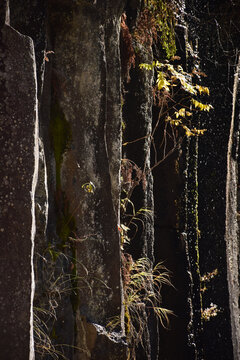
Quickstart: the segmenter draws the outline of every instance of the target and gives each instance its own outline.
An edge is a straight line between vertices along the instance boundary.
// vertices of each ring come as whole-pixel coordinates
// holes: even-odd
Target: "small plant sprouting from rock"
[[[209,307],[206,308],[201,310],[201,316],[202,320],[206,321],[210,321],[211,319],[212,318],[217,316],[220,311],[218,308],[219,307],[215,304],[211,303]],[[204,294],[207,290],[208,283],[218,275],[218,269],[215,269],[211,272],[209,272],[200,277],[201,287],[201,292]]]
[[[167,327],[169,323],[169,315],[173,315],[172,311],[161,306],[161,290],[163,283],[171,287],[170,275],[166,268],[160,263],[154,266],[148,258],[141,258],[134,261],[130,254],[122,252],[122,273],[124,297],[124,308],[125,310],[124,319],[126,339],[129,347],[128,359],[135,360],[136,358],[136,349],[140,344],[147,352],[146,347],[148,328],[148,318],[150,313],[154,313],[163,327]],[[120,316],[117,316],[108,323],[108,328],[112,331],[120,325]]]
[[[94,193],[96,188],[92,181],[91,181],[87,183],[84,183],[82,186],[82,188],[86,191],[84,192],[90,193]]]
[[[49,322],[56,320],[55,314],[45,309],[34,307],[34,321],[33,325],[34,331],[34,342],[35,350],[37,357],[43,359],[47,357],[47,356],[52,359],[62,359],[67,360],[62,351],[57,349],[58,345],[54,344],[52,338],[51,334],[49,334]]]
[[[43,254],[36,254],[35,263],[36,288],[34,302],[34,339],[36,355],[38,359],[62,359],[66,360],[65,351],[69,347],[77,349],[74,345],[58,343],[58,336],[56,332],[56,326],[58,322],[58,312],[66,299],[70,297],[77,297],[80,291],[89,291],[91,294],[91,287],[88,281],[88,271],[83,265],[78,262],[83,268],[85,272],[85,276],[78,276],[75,270],[76,259],[69,255],[67,245],[64,252],[59,250],[54,245],[49,245],[43,252]]]
[[[128,253],[128,247],[132,240],[140,230],[139,221],[144,228],[146,222],[152,215],[152,210],[144,208],[136,210],[131,198],[134,189],[141,183],[144,189],[146,186],[146,174],[132,161],[128,159],[123,159],[121,167],[121,182],[122,188],[121,211],[121,224],[118,225],[121,241],[122,277],[124,300],[124,323],[126,339],[128,344],[128,359],[132,360],[136,359],[136,350],[140,345],[148,355],[147,345],[148,341],[148,318],[150,314],[154,314],[163,327],[167,327],[169,321],[169,317],[173,312],[161,306],[162,302],[161,295],[161,289],[163,284],[171,286],[170,275],[166,268],[160,263],[154,265],[149,258],[144,257],[134,260],[132,256]],[[107,326],[110,332],[121,325],[121,317],[117,316],[110,320]]]
[[[131,257],[129,254],[123,255],[123,279],[125,315],[125,321],[126,333],[128,341],[133,346],[132,355],[134,355],[134,350],[140,342],[144,348],[144,334],[147,329],[147,324],[146,319],[151,311],[153,311],[163,326],[167,326],[169,322],[168,316],[173,312],[160,306],[162,301],[161,296],[161,289],[163,284],[171,285],[169,274],[164,266],[160,263],[154,266],[148,258],[141,258],[135,261]]]
[[[200,277],[201,285],[201,292],[204,293],[207,289],[207,283],[209,283],[218,273],[218,269],[216,269],[211,272],[209,272]]]
[[[206,308],[205,309],[201,311],[201,316],[202,320],[206,321],[210,321],[210,319],[217,316],[220,311],[217,306],[217,305],[212,303],[211,302],[210,307]]]

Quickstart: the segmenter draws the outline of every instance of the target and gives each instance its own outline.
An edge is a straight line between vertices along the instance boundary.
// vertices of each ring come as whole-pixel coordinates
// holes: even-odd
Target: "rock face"
[[[192,16],[196,16],[199,20],[191,22],[191,40],[194,45],[197,41],[201,67],[208,75],[204,82],[207,86],[211,87],[214,110],[210,116],[200,118],[202,125],[208,129],[206,137],[200,141],[198,151],[199,207],[198,211],[201,236],[199,240],[200,270],[202,274],[218,269],[218,275],[212,280],[211,285],[207,291],[202,294],[203,308],[209,308],[211,303],[216,304],[220,310],[217,316],[204,324],[202,345],[204,350],[205,359],[239,359],[239,306],[238,302],[239,292],[238,274],[239,270],[239,252],[237,222],[237,191],[238,175],[236,170],[238,154],[239,118],[237,101],[238,91],[238,38],[235,31],[238,21],[234,15],[239,9],[237,5],[222,1],[220,5],[214,2],[199,4],[192,2],[188,4]]]
[[[33,359],[33,305],[34,285],[33,262],[33,245],[35,234],[35,209],[34,197],[37,180],[38,162],[38,134],[36,66],[33,42],[29,37],[20,34],[6,23],[1,22],[0,48],[1,54],[1,106],[0,114],[1,128],[0,132],[1,152],[1,186],[0,190],[1,212],[0,218],[1,236],[1,274],[5,274],[0,284],[1,302],[1,335],[0,339],[1,355],[2,359]]]
[[[240,360],[239,291],[238,182],[239,92],[240,63],[239,58],[239,5],[226,1],[182,1],[178,9],[177,47],[186,71],[196,70],[209,76],[201,79],[201,85],[209,87],[214,111],[194,116],[194,126],[208,129],[203,137],[184,138],[181,145],[171,152],[173,143],[170,139],[164,148],[157,147],[166,137],[165,119],[158,118],[158,107],[153,103],[152,88],[155,80],[153,71],[144,71],[139,68],[140,63],[152,63],[153,59],[163,60],[163,35],[152,44],[155,28],[140,35],[139,24],[147,29],[143,0],[125,0],[8,0],[0,4],[0,142],[1,146],[0,197],[1,272],[0,291],[0,357],[4,360],[48,359],[61,353],[69,360],[125,360],[134,346],[129,343],[129,313],[126,303],[126,266],[122,252],[122,221],[140,209],[136,233],[127,249],[130,259],[148,258],[153,264],[163,261],[172,274],[173,289],[165,286],[161,290],[163,306],[174,311],[176,317],[170,318],[170,329],[166,331],[157,323],[153,310],[138,304],[147,325],[144,329],[144,343],[136,347],[136,359],[161,360]],[[126,189],[132,200],[124,214],[120,214]],[[156,167],[156,157],[163,157],[169,150],[171,154]],[[113,331],[107,326],[112,319],[118,324]],[[216,316],[208,316],[215,308]],[[146,46],[141,36],[149,40]],[[135,189],[134,181],[140,183]]]
[[[76,245],[75,249],[77,258],[76,271],[80,278],[79,286],[81,294],[79,300],[77,331],[77,346],[94,357],[94,341],[91,347],[82,341],[89,332],[87,322],[82,320],[84,316],[92,323],[106,326],[108,319],[121,314],[120,257],[118,223],[119,225],[119,198],[120,188],[119,177],[121,146],[120,69],[119,42],[120,18],[122,8],[118,2],[111,6],[107,4],[75,4],[63,3],[57,6],[53,1],[49,9],[49,14],[53,24],[52,40],[55,52],[52,72],[56,79],[53,89],[52,97],[51,128],[55,159],[56,186],[58,206],[61,213],[58,220],[62,222],[62,226],[68,226]],[[80,351],[76,359],[90,358]],[[82,291],[84,276],[89,288]]]
[[[239,118],[239,113],[237,102],[237,95],[239,90],[240,60],[238,56],[238,61],[235,69],[233,89],[232,114],[229,136],[227,159],[227,170],[226,193],[226,231],[225,235],[226,245],[227,267],[227,273],[229,296],[231,327],[233,351],[234,359],[240,359],[240,343],[239,304],[239,252],[238,231],[237,212],[238,206],[237,202],[238,198],[237,196],[238,170],[237,157],[238,143],[237,134],[238,136]]]

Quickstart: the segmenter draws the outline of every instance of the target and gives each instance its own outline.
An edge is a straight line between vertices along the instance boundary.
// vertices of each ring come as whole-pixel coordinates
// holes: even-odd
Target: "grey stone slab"
[[[0,34],[0,150],[0,244],[0,270],[1,274],[0,285],[0,357],[4,360],[20,360],[33,359],[33,325],[32,321],[33,279],[33,243],[35,231],[34,197],[37,175],[38,153],[37,139],[38,134],[37,113],[36,70],[33,43],[30,38],[22,35],[6,24]]]

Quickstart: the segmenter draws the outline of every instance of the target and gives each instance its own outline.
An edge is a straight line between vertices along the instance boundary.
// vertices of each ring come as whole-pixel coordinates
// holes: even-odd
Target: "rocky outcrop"
[[[154,58],[164,62],[163,36],[156,37],[156,28],[143,11],[145,1],[137,0],[44,0],[8,0],[0,4],[0,141],[1,145],[0,198],[1,271],[0,292],[0,356],[3,360],[45,358],[62,353],[70,360],[125,360],[136,351],[136,359],[199,360],[240,360],[238,201],[239,71],[239,21],[237,17],[239,6],[227,1],[182,1],[178,8],[177,45],[182,64],[189,73],[194,66],[201,76],[200,84],[210,89],[213,111],[194,116],[193,126],[208,129],[203,137],[186,137],[179,132],[179,145],[173,150],[175,140],[166,131],[164,116],[159,117],[159,108],[153,98],[154,72],[140,69],[140,63],[152,63]],[[162,261],[171,272],[173,287],[161,287],[163,306],[174,311],[175,317],[170,318],[170,327],[167,331],[157,324],[153,309],[142,302],[138,304],[144,320],[144,343],[129,344],[129,311],[126,304],[127,260],[135,261],[143,256],[155,264]],[[128,235],[133,238],[126,248],[129,255],[122,256],[122,223],[130,210],[130,215],[139,210],[136,231],[131,228]],[[113,318],[117,325],[114,330],[109,330],[108,324]],[[126,195],[130,196],[129,207],[120,200]],[[35,350],[33,344],[33,333],[35,337]]]
[[[58,5],[54,2],[50,4],[49,13],[53,31],[50,35],[54,48],[54,57],[52,71],[54,78],[52,91],[51,134],[55,159],[56,189],[59,225],[58,232],[62,242],[66,242],[68,234],[72,236],[77,258],[76,269],[80,291],[76,325],[77,331],[76,346],[81,349],[75,359],[92,358],[96,352],[94,339],[90,348],[88,342],[89,327],[92,322],[105,327],[110,318],[121,314],[120,248],[118,227],[119,221],[119,198],[120,188],[119,177],[121,146],[120,69],[119,40],[121,4],[117,2],[113,4],[103,3],[90,4],[86,3],[71,5],[67,2]],[[86,281],[89,289],[80,290]]]
[[[0,131],[1,153],[1,187],[0,191],[1,207],[0,223],[1,233],[1,268],[2,280],[0,284],[1,302],[1,332],[0,336],[1,358],[6,359],[34,359],[33,338],[33,307],[34,285],[33,262],[34,241],[36,228],[35,223],[35,203],[34,199],[37,180],[38,164],[38,114],[36,68],[34,48],[32,39],[19,33],[9,25],[8,20],[3,22],[4,6],[8,13],[8,6],[5,1],[1,6],[1,31],[0,36],[1,60],[1,111],[0,116],[1,126]]]

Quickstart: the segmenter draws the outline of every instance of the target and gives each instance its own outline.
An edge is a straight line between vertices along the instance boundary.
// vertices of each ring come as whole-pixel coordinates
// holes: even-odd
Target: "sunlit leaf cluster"
[[[194,73],[189,74],[183,70],[182,66],[170,64],[167,60],[164,64],[158,61],[153,61],[152,64],[141,63],[139,68],[149,71],[155,70],[156,74],[156,91],[158,94],[159,98],[168,96],[168,99],[172,99],[173,104],[169,106],[169,111],[166,112],[165,122],[170,124],[173,127],[180,127],[184,130],[186,137],[203,135],[207,129],[200,129],[192,128],[192,119],[194,111],[205,111],[209,112],[214,107],[210,104],[201,102],[196,97],[203,96],[201,95],[209,96],[210,94],[209,88],[198,84],[194,84],[192,80]],[[182,99],[175,101],[174,98],[175,93],[181,90],[182,92]],[[198,77],[200,77],[199,72],[198,73]]]
[[[210,321],[211,319],[212,318],[217,316],[220,311],[217,306],[217,305],[212,303],[211,302],[210,307],[206,308],[207,309],[202,310],[201,314],[202,320],[206,321]]]

